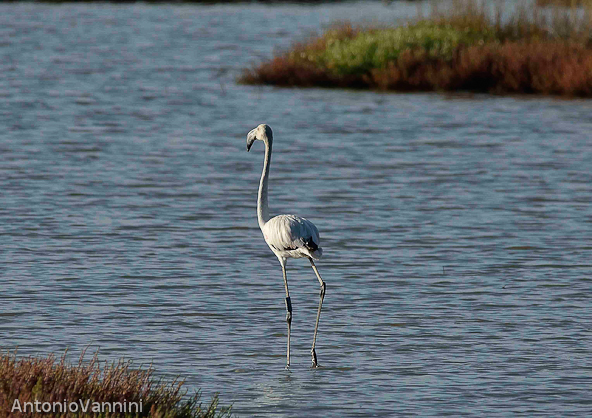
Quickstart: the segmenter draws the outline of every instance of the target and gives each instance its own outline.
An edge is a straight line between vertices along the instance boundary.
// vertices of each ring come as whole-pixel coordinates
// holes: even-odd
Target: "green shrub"
[[[475,30],[470,27],[461,28],[448,24],[441,24],[424,21],[415,24],[396,28],[371,30],[366,32],[361,32],[356,36],[350,39],[331,39],[327,42],[325,50],[315,56],[314,61],[319,65],[324,66],[338,74],[347,74],[366,73],[373,69],[386,68],[390,62],[395,62],[402,52],[408,50],[418,50],[424,52],[430,57],[451,60],[454,52],[461,45],[483,44],[490,41],[495,41],[495,32],[491,27],[486,30]]]

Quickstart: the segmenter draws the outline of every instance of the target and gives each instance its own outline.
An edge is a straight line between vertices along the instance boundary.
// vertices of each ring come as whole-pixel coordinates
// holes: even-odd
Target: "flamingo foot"
[[[317,357],[315,349],[314,348],[311,350],[312,360],[312,368],[318,368],[319,366],[317,361]]]

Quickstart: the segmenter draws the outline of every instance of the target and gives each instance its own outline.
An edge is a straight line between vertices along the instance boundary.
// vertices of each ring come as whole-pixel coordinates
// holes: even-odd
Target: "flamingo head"
[[[273,138],[273,134],[271,129],[268,125],[264,124],[260,124],[255,128],[250,131],[247,135],[247,151],[250,151],[251,147],[256,140],[260,140],[264,141],[266,140],[270,142]]]

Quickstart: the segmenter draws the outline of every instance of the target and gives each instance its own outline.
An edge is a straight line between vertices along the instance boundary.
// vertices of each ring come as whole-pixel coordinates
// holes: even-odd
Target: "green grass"
[[[326,67],[337,74],[342,75],[365,73],[373,69],[383,69],[388,67],[389,63],[397,60],[403,51],[418,50],[424,52],[427,57],[450,60],[458,47],[462,45],[484,44],[486,42],[496,42],[496,32],[490,28],[483,30],[476,30],[470,27],[462,28],[456,27],[448,23],[439,23],[427,21],[422,21],[417,23],[401,27],[376,30],[361,31],[353,38],[328,40],[325,49],[316,54],[311,54],[313,60],[317,65]]]

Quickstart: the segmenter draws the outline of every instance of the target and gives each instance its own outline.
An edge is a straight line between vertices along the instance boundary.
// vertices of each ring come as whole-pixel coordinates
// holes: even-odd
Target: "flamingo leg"
[[[292,309],[291,300],[289,294],[285,263],[285,260],[280,260],[282,268],[283,276],[285,287],[286,299],[285,297],[286,311],[287,311],[286,316],[286,320],[288,329],[287,342],[287,362],[286,369],[289,369],[290,365],[290,339],[291,331]]]
[[[316,354],[315,347],[318,328],[321,313],[322,305],[326,289],[326,283],[322,280],[317,268],[312,258],[309,258],[312,267],[319,281],[321,288],[320,293],[320,297],[315,326],[312,346],[311,350],[312,360],[312,367],[314,368],[318,367],[317,357]]]

